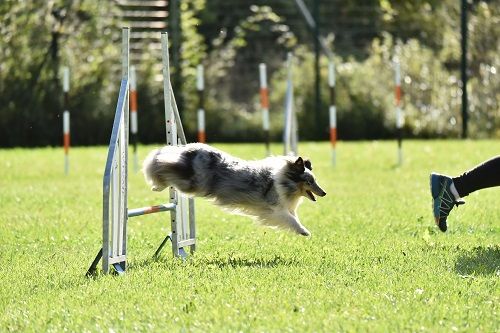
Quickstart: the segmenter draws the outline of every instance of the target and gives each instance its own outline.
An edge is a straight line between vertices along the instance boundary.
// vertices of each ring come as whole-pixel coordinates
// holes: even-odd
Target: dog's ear
[[[312,165],[310,160],[308,159],[304,161],[305,168],[310,169],[308,170],[312,171]]]
[[[298,157],[294,164],[293,164],[295,169],[301,173],[303,173],[305,171],[304,160],[303,161],[302,157]]]

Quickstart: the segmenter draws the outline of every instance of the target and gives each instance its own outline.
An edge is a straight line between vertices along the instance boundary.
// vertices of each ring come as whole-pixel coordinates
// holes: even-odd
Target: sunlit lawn
[[[0,150],[0,331],[68,331],[72,332],[93,331],[117,332],[132,331],[298,331],[429,331],[471,331],[492,332],[500,330],[499,308],[500,300],[500,188],[471,193],[466,205],[452,211],[448,231],[445,235],[435,228],[432,217],[428,175],[433,170],[455,175],[500,152],[500,141],[412,141],[404,143],[404,166],[396,167],[396,142],[340,142],[337,151],[338,166],[331,167],[330,146],[326,143],[301,143],[299,153],[311,158],[316,175],[328,195],[314,203],[306,200],[299,210],[301,220],[313,234],[308,238],[255,225],[249,218],[228,214],[205,200],[197,200],[198,252],[184,262],[172,258],[168,248],[157,262],[150,258],[169,229],[168,215],[158,214],[132,219],[129,224],[129,266],[125,276],[101,275],[94,279],[84,278],[85,272],[100,246],[102,207],[102,176],[107,147],[71,149],[71,173],[64,177],[62,149]],[[129,179],[129,208],[165,202],[165,194],[150,192],[141,175],[131,172]],[[262,145],[216,145],[240,157],[261,158],[265,152]],[[153,147],[140,147],[140,159]],[[276,143],[272,152],[279,154],[282,148]]]

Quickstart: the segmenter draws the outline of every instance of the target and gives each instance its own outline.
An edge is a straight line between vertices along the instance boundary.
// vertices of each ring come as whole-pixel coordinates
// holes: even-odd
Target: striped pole
[[[129,94],[130,102],[130,118],[131,140],[133,145],[134,163],[134,171],[137,172],[138,170],[137,144],[138,138],[138,131],[137,108],[137,89],[136,74],[136,70],[135,66],[130,66],[130,90]]]
[[[65,174],[67,175],[69,172],[69,159],[70,137],[70,115],[68,106],[69,102],[69,98],[68,94],[69,90],[70,80],[69,75],[70,77],[69,67],[65,66],[63,68],[63,88],[64,96],[63,127],[63,142],[65,157]]]
[[[202,143],[206,142],[205,120],[204,99],[204,68],[202,64],[197,65],[197,85],[196,83],[198,94],[198,102],[199,102],[197,114],[198,132],[198,141]]]
[[[330,131],[330,140],[332,147],[332,163],[335,167],[336,163],[336,152],[337,130],[337,122],[336,107],[335,84],[335,66],[334,62],[332,58],[329,59],[328,74],[328,81],[330,93],[329,119]]]
[[[293,75],[292,70],[293,56],[290,52],[287,55],[287,85],[285,97],[285,117],[284,142],[284,155],[297,155],[298,135],[298,126],[296,116],[294,111],[293,102],[294,98],[293,87]]]
[[[400,63],[398,58],[395,58],[394,62],[395,74],[395,96],[396,118],[396,123],[398,146],[398,165],[402,165],[403,161],[402,142],[402,129],[404,122],[404,118],[403,113],[401,107],[401,96],[402,92],[401,87],[401,76]]]
[[[260,62],[259,67],[260,89],[260,101],[262,113],[263,127],[265,139],[266,151],[267,156],[270,156],[270,135],[269,112],[269,103],[268,94],[267,75],[266,64]]]
[[[139,216],[156,213],[159,212],[171,211],[175,211],[176,207],[177,206],[173,203],[169,203],[167,204],[163,204],[152,206],[138,208],[132,209],[128,209],[128,214],[127,212],[128,217],[134,217]]]

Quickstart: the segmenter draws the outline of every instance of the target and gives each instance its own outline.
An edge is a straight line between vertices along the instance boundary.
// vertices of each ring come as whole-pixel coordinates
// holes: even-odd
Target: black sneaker
[[[451,191],[450,187],[453,181],[451,177],[434,173],[431,173],[430,178],[430,182],[431,192],[433,199],[433,212],[435,219],[436,224],[443,233],[447,230],[447,218],[454,205],[459,206],[466,203],[462,199],[456,200]]]

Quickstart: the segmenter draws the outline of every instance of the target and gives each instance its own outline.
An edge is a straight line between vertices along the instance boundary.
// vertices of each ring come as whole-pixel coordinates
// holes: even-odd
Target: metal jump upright
[[[171,239],[173,255],[183,257],[187,255],[184,248],[189,247],[192,253],[195,249],[195,228],[194,201],[182,195],[174,189],[170,187],[169,196],[169,203],[133,209],[128,209],[127,205],[128,187],[128,153],[129,131],[129,41],[130,29],[124,27],[122,41],[122,75],[120,88],[103,180],[103,245],[87,272],[87,276],[95,274],[99,262],[102,257],[102,267],[105,274],[109,273],[112,266],[118,274],[122,274],[126,271],[127,249],[127,218],[166,211],[170,211],[172,232],[166,236],[155,253],[157,257],[167,241]],[[170,81],[170,73],[168,57],[168,38],[167,33],[161,33],[163,66],[163,72],[167,145],[187,144],[185,137]]]

